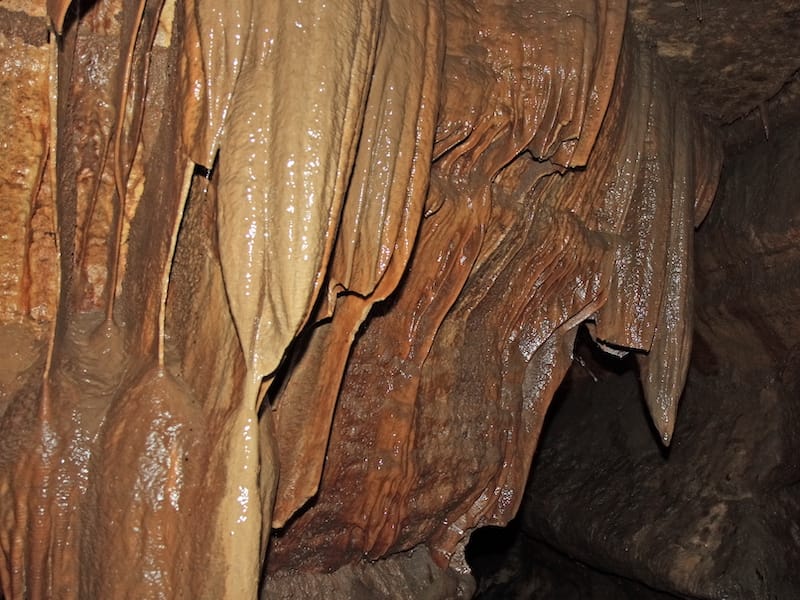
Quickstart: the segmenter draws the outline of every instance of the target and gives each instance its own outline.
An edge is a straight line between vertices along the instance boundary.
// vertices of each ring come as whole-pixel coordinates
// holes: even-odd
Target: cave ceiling
[[[762,127],[777,126],[782,120],[798,114],[800,63],[800,4],[797,0],[775,0],[756,2],[748,0],[630,0],[629,14],[639,38],[655,48],[685,92],[693,106],[713,121],[723,125],[733,123],[749,115]]]
[[[531,462],[553,396],[570,367],[578,326],[614,356],[629,350],[638,366],[646,406],[663,445],[671,443],[695,333],[694,232],[713,204],[723,158],[718,125],[755,134],[781,131],[799,71],[794,40],[800,5],[608,0],[418,0],[286,0],[274,3],[204,0],[50,0],[29,9],[21,0],[0,0],[0,121],[7,132],[0,185],[0,327],[0,346],[13,350],[0,360],[0,584],[3,598],[159,597],[256,598],[262,589],[279,599],[286,574],[331,571],[425,547],[423,564],[465,575],[465,544],[476,527],[508,524],[521,505]],[[758,246],[781,249],[795,238],[791,229]],[[737,295],[726,312],[747,322]],[[747,246],[719,262],[756,254]],[[714,314],[703,321],[706,332],[719,330]]]

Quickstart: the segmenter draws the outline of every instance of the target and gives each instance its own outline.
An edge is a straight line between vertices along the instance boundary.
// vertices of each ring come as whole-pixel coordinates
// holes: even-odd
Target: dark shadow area
[[[526,521],[531,510],[531,498],[527,492],[517,517],[505,527],[485,527],[474,532],[466,549],[466,557],[477,583],[476,598],[483,600],[507,598],[522,598],[566,600],[596,599],[602,600],[667,600],[681,597],[656,590],[636,581],[594,568],[533,537],[527,532]],[[564,434],[565,423],[572,421],[572,412],[584,412],[580,405],[587,402],[586,390],[613,387],[619,380],[634,383],[627,390],[629,405],[634,413],[641,410],[641,421],[651,422],[639,390],[638,407],[635,383],[638,379],[638,369],[634,353],[618,358],[598,348],[585,328],[581,327],[576,340],[573,365],[552,400],[539,440],[539,448],[533,462],[532,472],[536,471],[540,462],[551,460],[549,445]],[[596,430],[594,435],[608,438],[606,444],[629,451],[631,442],[625,432],[603,427]],[[660,453],[665,460],[666,454],[655,433],[651,436],[643,422],[636,447],[645,447],[651,453]]]
[[[522,535],[519,519],[514,518],[506,527],[499,527],[491,526],[478,529],[471,536],[465,551],[465,557],[479,586],[481,582],[491,580],[495,574],[502,570],[509,558],[509,554],[518,542]]]
[[[662,445],[659,433],[649,413],[642,390],[636,351],[629,351],[623,356],[616,356],[600,348],[593,340],[586,326],[581,325],[576,336],[573,365],[558,390],[551,405],[539,443],[546,439],[548,426],[558,412],[558,408],[566,397],[578,387],[589,384],[588,377],[595,384],[601,384],[610,380],[627,376],[635,378],[639,383],[639,406],[643,421],[647,423],[647,427],[663,459],[668,459],[671,447]]]
[[[95,4],[97,4],[97,0],[73,0],[69,6],[64,18],[63,29],[65,33],[90,11]]]
[[[476,600],[529,599],[554,600],[673,600],[681,597],[655,590],[638,582],[594,569],[525,534],[515,519],[507,528],[489,527],[475,531],[467,548],[466,556],[477,582]]]

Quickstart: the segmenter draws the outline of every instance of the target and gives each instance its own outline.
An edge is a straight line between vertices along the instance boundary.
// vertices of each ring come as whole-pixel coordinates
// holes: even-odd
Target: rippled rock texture
[[[386,0],[327,2],[102,1],[87,7],[52,0],[45,10],[6,4],[1,46],[7,143],[3,180],[2,305],[4,352],[0,413],[0,578],[5,597],[256,597],[265,571],[267,597],[291,571],[321,572],[418,548],[384,569],[463,569],[463,545],[476,527],[510,521],[517,510],[548,404],[571,362],[576,327],[587,320],[598,343],[611,352],[637,350],[649,411],[664,443],[670,442],[692,343],[692,231],[708,210],[716,185],[721,151],[673,91],[652,55],[625,35],[626,2],[618,0],[488,3]],[[442,589],[468,591],[456,573]]]
[[[518,521],[520,534],[506,564],[488,572],[479,589],[483,598],[525,597],[535,591],[545,597],[625,598],[624,590],[603,591],[591,585],[601,580],[606,587],[625,578],[649,585],[627,597],[655,599],[671,593],[683,598],[796,599],[800,585],[796,564],[800,563],[800,523],[798,414],[800,347],[798,343],[800,294],[799,206],[795,172],[800,159],[797,123],[737,146],[728,147],[717,199],[696,237],[697,297],[695,348],[671,448],[658,449],[649,433],[633,361],[602,358],[584,337],[576,352],[586,366],[575,365],[562,384],[542,435]],[[540,566],[553,564],[552,548],[560,552],[556,570]],[[529,568],[534,555],[538,568]]]

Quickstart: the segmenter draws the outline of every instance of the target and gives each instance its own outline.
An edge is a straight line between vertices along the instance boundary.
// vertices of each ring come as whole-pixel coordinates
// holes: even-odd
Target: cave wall
[[[697,239],[698,288],[706,301],[698,306],[698,332],[710,347],[710,352],[718,357],[725,356],[726,365],[733,371],[777,370],[787,375],[797,363],[798,342],[794,333],[800,329],[798,313],[797,232],[799,215],[797,190],[793,174],[800,160],[797,139],[798,127],[796,121],[789,121],[766,137],[761,133],[727,148],[724,169],[715,210],[711,212]]]
[[[572,372],[541,441],[522,512],[523,531],[595,569],[640,581],[657,590],[691,598],[795,598],[800,587],[796,566],[800,560],[800,503],[798,499],[798,372],[797,318],[799,273],[797,266],[798,193],[794,173],[800,161],[797,123],[786,122],[766,140],[762,131],[745,143],[728,146],[717,199],[696,237],[697,292],[695,342],[691,366],[672,446],[668,452],[658,450],[647,427],[638,378],[630,363],[598,360],[585,344],[580,352],[597,382],[581,367]]]
[[[693,308],[693,230],[711,206],[721,159],[720,147],[673,88],[656,59],[626,31],[626,2],[612,0],[478,4],[454,2],[273,3],[268,6],[192,1],[97,2],[87,7],[54,0],[44,8],[7,4],[1,41],[10,162],[3,180],[3,339],[10,350],[3,362],[0,456],[0,579],[5,597],[256,597],[266,561],[265,595],[280,595],[290,573],[327,571],[418,549],[381,568],[464,571],[463,546],[476,526],[507,523],[517,511],[548,405],[570,364],[577,326],[588,319],[594,338],[610,351],[638,350],[647,405],[662,442],[670,443],[691,349]],[[467,591],[461,577],[443,578],[442,589]]]

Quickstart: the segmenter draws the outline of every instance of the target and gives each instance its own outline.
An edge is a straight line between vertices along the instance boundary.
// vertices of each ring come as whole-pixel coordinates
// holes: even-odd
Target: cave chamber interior
[[[800,590],[800,2],[609,0],[320,0],[261,2],[237,0],[0,1],[0,543],[0,598],[313,598],[796,599]]]

